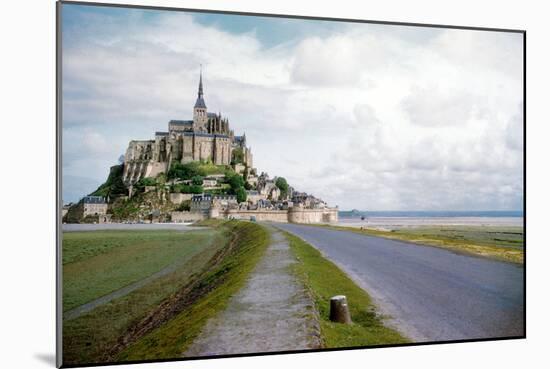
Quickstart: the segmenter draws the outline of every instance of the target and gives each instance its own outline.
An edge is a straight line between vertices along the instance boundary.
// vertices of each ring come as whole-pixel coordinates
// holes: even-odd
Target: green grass
[[[234,247],[229,255],[225,257],[222,263],[205,274],[195,288],[201,290],[207,289],[206,293],[200,295],[192,305],[186,307],[172,319],[160,327],[146,335],[118,355],[117,359],[126,361],[150,359],[162,359],[180,357],[196,337],[209,318],[214,316],[225,308],[231,296],[235,294],[244,284],[248,275],[263,255],[269,243],[269,232],[261,226],[253,223],[232,221],[223,223],[220,227],[228,229],[235,235]]]
[[[207,245],[211,244],[214,236],[214,232],[142,231],[92,231],[88,232],[67,232],[63,234],[63,310],[67,311],[146,277],[173,263],[185,261],[197,254]]]
[[[369,228],[362,228],[327,225],[319,225],[332,229],[350,231],[356,233],[405,241],[423,245],[433,246],[447,249],[452,251],[520,264],[524,263],[524,234],[523,227],[469,226],[438,226],[401,228],[387,231]]]
[[[80,317],[63,323],[63,359],[65,364],[94,363],[108,361],[107,353],[124,333],[164,300],[187,284],[194,274],[200,273],[202,269],[218,250],[226,246],[227,238],[217,231],[212,238],[210,244],[205,246],[202,251],[196,254],[183,263],[172,273],[154,280],[145,286],[95,309]]]
[[[343,272],[334,264],[323,257],[319,251],[299,238],[285,232],[285,235],[289,241],[291,249],[298,259],[298,263],[294,266],[294,271],[309,289],[314,299],[316,308],[319,314],[322,342],[323,348],[331,348],[365,346],[404,343],[409,341],[396,331],[384,325],[384,319],[377,313],[369,295],[359,287]],[[348,325],[331,322],[329,318],[329,310],[330,298],[336,295],[346,295],[353,323]]]

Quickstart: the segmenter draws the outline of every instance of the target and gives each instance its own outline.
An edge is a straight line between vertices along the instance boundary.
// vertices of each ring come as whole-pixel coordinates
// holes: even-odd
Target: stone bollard
[[[330,298],[330,321],[346,324],[350,324],[352,323],[348,305],[347,303],[346,296],[340,295]]]

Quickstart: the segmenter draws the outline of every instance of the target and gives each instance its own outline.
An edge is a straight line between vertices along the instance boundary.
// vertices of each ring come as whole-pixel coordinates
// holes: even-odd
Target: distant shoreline
[[[411,227],[434,226],[483,226],[506,227],[523,227],[524,218],[521,216],[514,217],[508,216],[493,217],[485,216],[430,216],[365,216],[363,221],[360,216],[347,217],[340,214],[339,225],[353,227],[364,227],[382,229],[393,229]]]
[[[347,218],[350,217],[359,217],[363,216],[368,217],[432,217],[436,218],[457,217],[494,217],[498,218],[503,217],[523,217],[525,213],[521,210],[478,210],[456,211],[451,210],[435,211],[409,210],[401,210],[393,211],[389,210],[375,211],[365,211],[355,209],[351,210],[339,210],[339,216]]]

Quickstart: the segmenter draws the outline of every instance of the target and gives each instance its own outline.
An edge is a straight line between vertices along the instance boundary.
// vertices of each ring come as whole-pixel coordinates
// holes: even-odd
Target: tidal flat
[[[417,244],[444,248],[454,252],[464,253],[504,261],[523,264],[524,260],[524,235],[523,218],[408,218],[401,218],[354,220],[344,220],[337,226],[330,226],[337,228],[365,234],[411,242]]]

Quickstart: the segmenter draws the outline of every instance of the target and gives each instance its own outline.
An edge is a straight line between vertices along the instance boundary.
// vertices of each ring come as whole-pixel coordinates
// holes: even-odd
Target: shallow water
[[[363,220],[358,217],[348,218],[344,217],[340,217],[338,225],[354,227],[367,227],[393,229],[397,229],[405,227],[434,226],[482,226],[523,227],[524,217],[379,217],[375,216],[373,217],[367,217]]]

